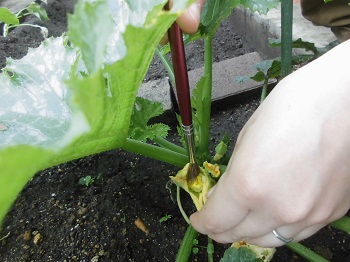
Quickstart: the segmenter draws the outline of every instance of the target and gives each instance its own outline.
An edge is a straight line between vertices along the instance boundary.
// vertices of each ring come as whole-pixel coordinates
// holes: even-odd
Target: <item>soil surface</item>
[[[179,169],[168,164],[120,150],[113,150],[66,163],[37,173],[21,193],[4,221],[0,235],[0,261],[164,261],[173,261],[186,229],[186,224],[172,198],[173,194],[166,187],[170,175],[174,175]],[[235,143],[238,133],[259,104],[257,97],[252,97],[236,103],[225,101],[218,106],[213,106],[211,126],[211,148],[213,148],[225,133],[231,134],[231,146]],[[348,261],[350,254],[350,238],[347,234],[327,227],[302,243],[333,261]],[[26,54],[28,47],[37,47],[43,39],[38,29],[27,27],[21,27],[12,31],[7,38],[0,37],[0,63],[3,68],[5,64],[5,57],[21,58]],[[214,61],[219,61],[246,53],[251,50],[240,36],[231,31],[224,22],[218,31],[214,43]],[[50,36],[58,36],[66,30],[66,13],[73,11],[74,1],[49,1],[46,9],[51,20],[47,25]],[[187,46],[188,66],[191,70],[202,66],[203,43],[199,41]],[[283,247],[278,249],[273,261],[305,261],[287,248]],[[159,61],[155,59],[144,81],[160,78],[166,75]],[[170,140],[177,141],[174,113],[170,113],[163,119],[171,125],[172,130],[169,135]],[[189,214],[195,210],[188,196],[182,192],[182,201],[186,212]],[[192,254],[190,261],[206,261],[206,250],[200,247],[198,255]],[[215,262],[219,260],[227,246],[215,244]],[[88,186],[79,183],[82,177],[93,176],[94,182]],[[135,226],[135,220],[141,220],[147,228],[148,233]],[[41,24],[36,18],[27,17],[27,23]],[[206,246],[206,237],[199,236],[199,245]],[[172,215],[169,219],[163,222],[158,221],[166,215]]]

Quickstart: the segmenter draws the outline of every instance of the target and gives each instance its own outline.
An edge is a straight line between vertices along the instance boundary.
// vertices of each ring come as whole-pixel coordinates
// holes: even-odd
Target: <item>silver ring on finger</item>
[[[282,236],[282,235],[277,232],[277,230],[273,230],[272,232],[276,238],[277,238],[283,242],[287,244],[288,243],[292,242],[294,238],[293,237],[291,238],[286,238]]]

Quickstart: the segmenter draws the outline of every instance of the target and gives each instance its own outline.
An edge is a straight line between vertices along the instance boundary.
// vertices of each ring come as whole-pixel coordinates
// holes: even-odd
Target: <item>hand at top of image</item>
[[[176,21],[181,29],[185,33],[191,34],[196,32],[198,28],[200,21],[200,15],[203,7],[205,3],[205,0],[198,0],[190,6]],[[170,0],[170,5],[172,5],[173,0]]]

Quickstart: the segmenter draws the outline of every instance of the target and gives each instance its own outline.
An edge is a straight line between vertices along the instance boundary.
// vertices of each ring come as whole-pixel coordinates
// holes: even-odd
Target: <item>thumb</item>
[[[182,31],[189,34],[194,33],[197,31],[200,21],[200,16],[205,0],[198,0],[190,6],[177,20],[177,22]]]

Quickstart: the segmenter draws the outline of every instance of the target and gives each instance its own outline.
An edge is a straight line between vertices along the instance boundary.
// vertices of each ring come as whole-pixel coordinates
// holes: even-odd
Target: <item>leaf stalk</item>
[[[211,107],[212,85],[212,42],[214,36],[210,35],[205,38],[204,45],[205,52],[204,59],[204,76],[206,79],[205,84],[204,91],[202,95],[203,111],[201,115],[202,119],[200,121],[201,124],[199,128],[200,137],[199,148],[199,155],[203,155],[207,156],[209,148],[209,137],[210,121]]]
[[[143,155],[144,156],[153,158],[176,166],[181,167],[185,166],[188,161],[188,159],[187,155],[180,154],[176,152],[172,151],[168,149],[156,146],[139,141],[131,139],[127,139],[122,147],[122,149],[139,154]]]
[[[190,224],[187,229],[183,239],[180,246],[179,250],[176,257],[176,262],[181,262],[188,261],[189,257],[191,254],[193,246],[193,241],[197,238],[198,234],[198,233]]]

